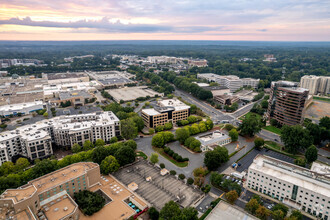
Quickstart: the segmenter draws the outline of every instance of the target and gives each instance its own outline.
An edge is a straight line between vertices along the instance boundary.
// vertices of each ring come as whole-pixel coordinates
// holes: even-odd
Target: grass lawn
[[[148,157],[144,152],[140,151],[138,151],[137,153],[136,151],[136,156],[138,156],[143,157],[146,161],[148,158]]]
[[[268,131],[272,132],[276,134],[281,135],[281,129],[279,128],[277,128],[273,126],[270,125],[263,128],[264,129]]]
[[[248,118],[252,115],[256,115],[257,119],[260,120],[261,120],[262,116],[258,114],[250,112],[248,112],[248,113],[240,117],[239,119],[242,120],[246,117],[247,118]]]
[[[281,146],[278,144],[272,141],[265,141],[265,144],[275,149],[280,150],[281,150]]]
[[[330,98],[323,97],[319,97],[313,96],[314,101],[315,100],[318,100],[323,101],[330,102]]]
[[[155,151],[159,154],[161,155],[168,160],[174,164],[179,167],[184,167],[188,166],[188,162],[187,161],[183,162],[178,162],[171,157],[165,153],[163,148],[160,148],[152,147],[154,151]]]

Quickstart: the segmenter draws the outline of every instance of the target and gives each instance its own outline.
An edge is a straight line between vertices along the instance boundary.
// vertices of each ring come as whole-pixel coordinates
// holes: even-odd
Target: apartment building
[[[191,66],[204,67],[208,66],[208,61],[205,59],[189,59],[188,61],[188,65]]]
[[[285,204],[299,210],[306,212],[319,218],[325,220],[329,219],[330,213],[330,179],[329,175],[330,171],[330,166],[320,163],[314,162],[310,170],[302,167],[266,156],[262,155],[257,155],[248,169],[247,187],[265,194],[279,200]]]
[[[7,131],[0,133],[0,165],[6,161],[10,161],[13,156],[18,155],[23,155],[33,160],[39,158],[43,158],[53,154],[52,148],[52,144],[67,147],[77,143],[82,146],[85,141],[88,140],[94,142],[98,139],[102,139],[106,142],[109,142],[111,138],[120,135],[120,122],[113,112],[95,112],[97,113],[83,114],[79,115],[61,116],[50,119],[46,119],[35,123],[35,124],[23,126],[12,131]]]
[[[244,86],[251,86],[251,87],[256,89],[258,86],[260,80],[258,79],[248,78],[244,78],[240,79],[238,76],[232,75],[219,75],[211,73],[205,73],[201,74],[197,74],[197,76],[198,78],[205,79],[210,82],[216,82],[220,84],[220,86],[223,86],[229,89],[231,91],[229,92],[234,92],[238,90],[240,88]]]
[[[0,116],[2,116],[7,117],[7,116],[20,114],[25,115],[31,114],[33,112],[40,110],[44,108],[44,105],[42,101],[34,101],[36,102],[31,102],[15,104],[4,105],[0,106]]]
[[[279,124],[286,125],[294,125],[303,123],[304,117],[305,109],[308,98],[309,91],[306,89],[297,87],[298,83],[286,81],[279,81],[277,82],[272,82],[269,102],[268,109],[266,115],[267,119],[269,120],[273,118],[277,120]]]
[[[322,94],[322,95],[326,95],[330,93],[330,77],[326,76],[304,75],[306,76],[301,77],[300,83],[300,87],[303,88],[308,89],[311,95]]]
[[[163,125],[168,122],[176,123],[178,121],[182,120],[186,120],[187,118],[190,114],[190,106],[187,105],[176,99],[166,99],[168,100],[162,100],[157,102],[158,106],[152,109],[143,109],[141,115],[145,123],[145,126],[151,128],[155,127],[158,125]]]
[[[78,206],[73,199],[73,194],[82,190],[89,190],[94,186],[100,184],[100,170],[99,165],[91,162],[80,162],[68,166],[31,181],[27,184],[16,189],[7,189],[0,197],[0,219],[32,219],[65,220],[70,219],[75,220],[79,219],[79,211]]]

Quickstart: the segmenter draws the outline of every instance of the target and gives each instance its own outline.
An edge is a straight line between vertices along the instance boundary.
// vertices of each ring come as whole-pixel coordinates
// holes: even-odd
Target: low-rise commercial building
[[[286,125],[292,125],[301,124],[304,119],[304,115],[306,107],[306,103],[308,96],[309,91],[306,89],[297,87],[298,83],[291,82],[287,81],[280,81],[276,82],[272,82],[271,86],[271,90],[268,108],[266,115],[268,120],[272,119],[276,119],[279,124]]]
[[[41,101],[34,101],[36,102],[31,102],[16,104],[6,105],[0,106],[0,116],[4,116],[4,117],[12,115],[19,115],[19,114],[23,115],[27,115],[42,109],[44,108],[44,103]]]
[[[240,100],[239,99],[237,96],[233,96],[226,94],[222,95],[214,96],[213,99],[217,102],[222,105],[231,105],[236,102]]]
[[[55,73],[45,74],[43,73],[42,77],[47,79],[48,80],[48,84],[57,84],[63,83],[82,82],[90,82],[89,77],[86,73],[82,72],[77,72],[71,73],[67,72],[69,73]]]
[[[122,100],[126,102],[127,101],[131,101],[135,100],[139,98],[143,98],[150,97],[148,98],[157,97],[163,97],[164,95],[163,93],[159,93],[154,91],[146,86],[138,86],[136,87],[124,87],[124,88],[105,90],[112,96],[115,101],[119,103]]]
[[[158,125],[163,125],[168,122],[176,123],[178,121],[182,120],[186,120],[187,118],[190,114],[190,106],[187,105],[176,99],[168,99],[164,100],[158,101],[158,107],[156,107],[152,109],[143,109],[141,115],[144,121],[146,127],[152,128],[157,126]]]
[[[59,92],[58,97],[58,98],[51,100],[50,103],[55,106],[60,106],[62,102],[63,103],[70,102],[72,106],[76,107],[85,105],[85,103],[87,103],[95,97],[91,95],[91,94],[83,90],[77,91],[79,90],[74,90],[76,91],[67,91]]]
[[[266,156],[262,155],[257,155],[248,169],[247,187],[265,194],[281,201],[285,204],[294,208],[311,214],[325,220],[329,219],[330,213],[330,177],[328,176],[330,172],[330,167],[327,165],[314,162],[310,170],[305,168]]]
[[[214,147],[227,145],[227,144],[231,143],[231,139],[228,135],[223,133],[219,131],[215,131],[210,133],[208,133],[197,137],[195,138],[201,142],[201,149],[203,152],[206,151],[213,150],[214,148]]]
[[[65,116],[60,116],[50,119],[46,119],[35,123],[35,124],[23,126],[11,131],[7,131],[0,133],[0,165],[6,161],[10,161],[13,156],[20,155],[25,156],[33,160],[46,157],[53,154],[52,147],[52,143],[58,146],[70,147],[77,142],[81,147],[86,140],[94,142],[98,139],[102,139],[106,142],[109,142],[111,138],[120,135],[120,122],[116,115],[111,112],[98,112],[94,113]]]

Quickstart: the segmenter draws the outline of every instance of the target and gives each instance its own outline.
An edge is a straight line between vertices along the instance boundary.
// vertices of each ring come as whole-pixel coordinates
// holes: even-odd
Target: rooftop
[[[33,102],[21,103],[16,104],[12,104],[4,105],[0,106],[0,111],[5,111],[16,110],[20,110],[24,108],[32,107],[37,105],[41,105],[44,103],[41,101],[37,101]]]
[[[221,131],[213,131],[215,132],[205,134],[197,137],[195,138],[200,141],[202,145],[206,146],[207,145],[211,145],[216,143],[222,140],[224,140],[230,138],[229,136],[225,134],[220,132]]]
[[[44,212],[47,219],[48,220],[57,220],[61,219],[70,214],[74,212],[76,208],[78,208],[77,204],[72,200],[70,196],[66,195],[63,196],[53,201],[46,204],[42,207],[43,212]]]
[[[92,98],[92,96],[87,92],[83,90],[77,90],[73,91],[64,91],[59,93],[59,99],[61,100],[65,100],[77,97],[90,98]]]
[[[249,214],[242,209],[237,206],[233,206],[223,201],[220,201],[216,207],[212,210],[206,218],[206,220],[229,220],[227,219],[234,220],[256,220],[259,219]]]
[[[84,77],[88,76],[84,73],[82,72],[80,73],[57,73],[47,74],[48,81],[49,80],[53,80],[62,79],[77,78]]]
[[[33,195],[37,190],[33,185],[31,185],[24,188],[12,189],[10,189],[6,190],[2,195],[3,198],[6,199],[11,199],[15,202],[13,203],[18,203],[18,202],[27,198]]]

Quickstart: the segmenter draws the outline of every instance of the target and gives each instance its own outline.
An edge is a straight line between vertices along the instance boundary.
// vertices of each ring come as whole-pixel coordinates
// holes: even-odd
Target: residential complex
[[[306,76],[301,77],[300,83],[300,87],[303,88],[308,89],[311,95],[321,94],[322,95],[326,95],[330,94],[330,77],[328,76],[322,76],[308,75],[304,75]]]
[[[217,82],[220,86],[224,86],[224,87],[229,89],[231,91],[229,92],[234,92],[238,90],[240,88],[244,86],[251,86],[251,87],[256,89],[258,86],[260,80],[259,79],[245,78],[241,78],[241,80],[238,76],[230,75],[219,75],[211,73],[205,73],[201,74],[197,74],[197,76],[198,78],[205,79],[209,82]]]
[[[168,122],[176,123],[178,121],[187,119],[187,118],[190,114],[190,106],[187,105],[176,99],[168,99],[164,100],[158,101],[158,106],[154,108],[150,109],[143,109],[141,115],[144,121],[146,127],[148,127],[152,128],[157,126],[158,125],[163,125]]]
[[[271,90],[268,108],[266,115],[268,120],[272,119],[276,119],[280,124],[285,125],[294,125],[303,123],[306,104],[308,100],[308,95],[309,91],[306,89],[297,87],[298,83],[291,82],[287,81],[279,81],[277,82],[272,82],[271,86]]]
[[[329,175],[330,171],[330,166],[316,162],[313,163],[310,170],[302,167],[263,155],[257,155],[248,169],[247,187],[268,195],[281,201],[285,204],[296,209],[306,212],[325,220],[329,219],[330,213],[330,179]]]
[[[23,155],[33,160],[39,158],[43,158],[53,154],[52,148],[52,144],[59,146],[71,146],[76,143],[82,146],[87,139],[94,143],[98,139],[102,139],[106,142],[109,142],[112,137],[120,135],[120,120],[111,112],[98,112],[94,113],[65,116],[60,116],[50,119],[43,120],[31,125],[22,126],[12,131],[7,131],[0,133],[0,165],[6,161],[10,161],[13,156],[18,155]]]
[[[132,201],[140,210],[144,210],[149,204],[139,197],[111,176],[105,177],[100,177],[100,169],[98,164],[90,162],[80,162],[68,166],[33,180],[17,189],[8,189],[0,196],[0,219],[37,219],[60,220],[65,220],[70,219],[74,220],[81,219],[89,219],[89,217],[85,216],[79,211],[78,206],[73,199],[74,193],[84,190],[88,190],[99,193],[106,198],[109,203],[92,216],[98,219],[127,219],[136,214],[136,211],[127,204]]]

